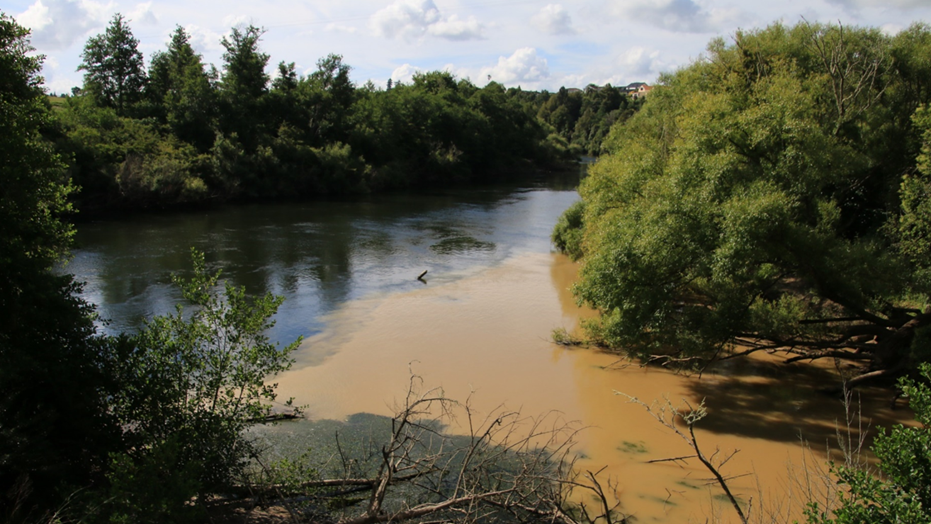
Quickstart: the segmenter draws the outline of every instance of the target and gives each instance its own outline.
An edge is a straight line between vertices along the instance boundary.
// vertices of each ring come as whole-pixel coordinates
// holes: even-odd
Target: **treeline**
[[[485,182],[532,168],[557,165],[580,154],[596,152],[611,123],[630,114],[636,108],[619,89],[608,86],[570,93],[564,88],[555,94],[526,92],[492,82],[482,88],[445,72],[417,73],[410,84],[398,83],[382,90],[370,83],[358,88],[349,80],[350,67],[336,54],[319,60],[315,72],[299,76],[293,63],[280,62],[274,79],[265,72],[271,58],[260,49],[263,30],[255,27],[235,28],[220,42],[225,50],[220,71],[206,64],[192,48],[189,35],[178,26],[166,50],[153,54],[148,68],[124,17],[115,15],[105,32],[88,40],[83,53],[84,86],[72,96],[52,99],[58,126],[55,146],[68,164],[72,181],[81,188],[76,203],[81,210],[160,207],[217,200],[249,200],[350,194],[472,182]]]
[[[624,89],[607,84],[602,87],[590,84],[584,90],[561,88],[555,93],[530,93],[535,107],[538,107],[536,115],[539,120],[549,125],[555,135],[551,134],[549,138],[553,142],[568,150],[574,155],[598,156],[602,151],[602,144],[612,127],[617,123],[625,121],[639,109],[645,101],[645,97],[633,98],[629,97]]]

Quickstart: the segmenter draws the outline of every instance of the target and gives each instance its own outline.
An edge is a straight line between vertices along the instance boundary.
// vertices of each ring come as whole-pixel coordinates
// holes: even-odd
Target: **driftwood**
[[[421,272],[417,278],[417,280],[419,280],[423,281],[423,277],[428,273],[428,270],[424,270],[422,273]]]
[[[261,417],[254,418],[249,420],[250,423],[268,423],[287,420],[292,420],[302,418],[301,412],[293,411],[295,412],[289,412],[271,413]]]

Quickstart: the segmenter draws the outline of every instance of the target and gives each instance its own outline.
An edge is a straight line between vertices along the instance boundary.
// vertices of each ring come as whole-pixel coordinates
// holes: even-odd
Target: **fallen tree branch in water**
[[[689,455],[687,456],[676,457],[672,458],[656,459],[646,461],[647,464],[654,463],[672,462],[679,461],[684,461],[692,458],[696,458],[696,455]]]

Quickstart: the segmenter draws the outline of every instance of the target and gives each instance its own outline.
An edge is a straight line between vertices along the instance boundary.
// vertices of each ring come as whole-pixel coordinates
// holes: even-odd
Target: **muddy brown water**
[[[693,460],[653,463],[647,461],[693,454],[685,441],[652,418],[645,408],[616,393],[622,392],[650,404],[654,401],[699,404],[703,398],[710,414],[698,425],[697,438],[706,454],[738,452],[724,468],[740,500],[757,512],[762,508],[787,518],[799,517],[806,497],[800,490],[806,467],[824,464],[827,447],[837,448],[837,424],[844,426],[845,411],[841,401],[818,394],[816,388],[836,379],[833,370],[824,367],[786,366],[774,358],[757,358],[713,369],[700,378],[642,366],[591,349],[570,349],[554,344],[549,336],[554,328],[575,329],[580,319],[593,313],[577,307],[569,289],[577,274],[577,265],[559,254],[539,253],[519,256],[470,277],[399,294],[356,301],[329,315],[326,331],[305,341],[298,353],[297,368],[279,378],[281,394],[307,406],[310,417],[341,419],[358,411],[390,416],[404,397],[411,372],[455,399],[470,398],[475,409],[488,413],[503,405],[527,415],[557,412],[567,421],[578,421],[587,428],[578,436],[579,471],[601,471],[598,478],[621,502],[621,511],[636,517],[638,522],[674,522],[737,521],[717,486],[709,484],[710,474]],[[904,410],[890,411],[886,391],[868,391],[862,398],[862,414],[873,426],[908,419]]]
[[[549,235],[559,214],[578,198],[571,183],[538,182],[530,185],[446,191],[422,195],[393,195],[353,201],[247,206],[201,212],[132,217],[79,224],[75,258],[66,269],[86,283],[84,295],[110,323],[100,327],[111,332],[136,329],[145,317],[170,311],[181,298],[169,275],[188,269],[190,246],[205,250],[209,266],[224,269],[224,277],[256,294],[269,291],[286,297],[270,338],[283,343],[305,335],[293,370],[277,378],[281,398],[295,397],[311,418],[341,420],[358,412],[392,416],[414,372],[429,387],[441,387],[448,398],[469,399],[479,413],[508,408],[529,416],[548,415],[586,427],[574,448],[579,472],[602,470],[598,477],[639,522],[677,522],[736,521],[717,487],[707,484],[709,474],[694,462],[647,462],[692,454],[685,442],[617,391],[651,402],[705,402],[709,412],[696,435],[706,453],[739,451],[724,469],[738,495],[757,515],[762,504],[798,517],[800,497],[795,481],[807,465],[824,464],[826,445],[836,446],[836,427],[845,417],[840,401],[816,393],[819,386],[837,380],[831,367],[785,366],[776,359],[761,358],[729,363],[696,378],[641,366],[590,349],[558,347],[550,338],[554,328],[574,329],[590,312],[577,307],[569,289],[577,276],[577,265],[552,251]],[[875,427],[908,420],[907,410],[890,411],[888,391],[867,391],[863,397],[862,414]],[[282,424],[282,431],[298,431],[305,426]],[[429,270],[424,284],[415,278],[424,269]]]

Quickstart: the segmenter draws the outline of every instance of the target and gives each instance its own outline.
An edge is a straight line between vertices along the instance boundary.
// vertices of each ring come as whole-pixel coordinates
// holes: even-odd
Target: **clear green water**
[[[207,211],[135,216],[79,224],[74,259],[64,268],[85,283],[83,297],[97,306],[102,328],[110,333],[137,329],[144,318],[170,312],[182,298],[171,282],[171,274],[189,272],[191,246],[204,251],[209,267],[223,270],[224,278],[254,294],[270,292],[286,297],[270,336],[279,343],[314,334],[323,329],[321,317],[347,301],[377,293],[404,292],[425,284],[415,278],[427,269],[426,285],[460,278],[525,252],[548,252],[551,248],[549,235],[560,213],[579,197],[574,190],[576,180],[538,180],[515,185],[441,191],[424,194],[397,194],[342,201],[232,206]]]

